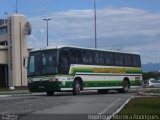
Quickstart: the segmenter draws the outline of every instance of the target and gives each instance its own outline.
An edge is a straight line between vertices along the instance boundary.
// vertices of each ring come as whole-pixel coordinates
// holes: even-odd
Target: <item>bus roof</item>
[[[33,52],[41,51],[50,50],[56,49],[67,48],[74,48],[88,50],[92,50],[101,51],[112,52],[119,53],[130,54],[134,54],[139,55],[139,53],[135,52],[126,52],[122,51],[110,50],[101,49],[89,48],[82,47],[72,46],[62,45],[58,45],[60,46],[51,46],[42,48],[34,49],[29,52]]]

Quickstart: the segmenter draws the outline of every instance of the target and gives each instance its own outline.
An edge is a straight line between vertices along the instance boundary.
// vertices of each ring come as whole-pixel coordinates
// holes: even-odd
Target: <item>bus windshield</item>
[[[35,52],[31,52],[29,56],[28,72],[28,76],[32,76],[47,75],[56,74],[58,72],[57,61],[57,50],[53,50],[51,51],[45,51]]]

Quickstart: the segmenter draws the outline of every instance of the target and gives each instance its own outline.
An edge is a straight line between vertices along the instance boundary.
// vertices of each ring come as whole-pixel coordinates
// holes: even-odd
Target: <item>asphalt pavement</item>
[[[56,95],[50,97],[45,94],[47,93],[36,94],[32,94],[22,95],[22,94],[0,97],[0,108],[1,118],[8,116],[6,115],[11,116],[23,120],[28,120],[37,119],[42,120],[46,119],[47,120],[55,118],[56,120],[63,119],[61,120],[66,119],[71,120],[71,119],[75,120],[75,117],[77,120],[84,119],[82,120],[87,119],[85,120],[92,119],[98,116],[95,115],[111,115],[119,108],[124,104],[126,100],[127,100],[133,96],[137,95],[138,94],[134,92],[126,93],[127,94],[113,92],[106,94],[99,94],[95,91],[87,91],[80,94],[81,95],[73,96],[71,92],[63,93],[65,92],[60,93],[56,93]]]

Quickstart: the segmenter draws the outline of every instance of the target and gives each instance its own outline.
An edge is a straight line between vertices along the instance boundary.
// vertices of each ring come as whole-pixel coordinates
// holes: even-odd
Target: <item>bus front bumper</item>
[[[35,81],[37,82],[28,83],[28,87],[30,92],[45,92],[49,91],[58,92],[60,91],[61,82],[57,81]]]

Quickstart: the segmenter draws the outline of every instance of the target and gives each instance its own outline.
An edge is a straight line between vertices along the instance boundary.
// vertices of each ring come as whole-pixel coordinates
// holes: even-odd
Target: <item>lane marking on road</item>
[[[113,113],[108,120],[110,120],[117,114],[124,108],[126,104],[128,104],[129,101],[135,97],[133,96],[131,97],[130,98],[126,100],[124,104],[122,104],[120,108],[116,110],[117,111]]]
[[[106,113],[107,109],[108,110],[121,100],[120,98],[118,99],[105,108],[104,110],[97,114],[101,114],[99,115]]]
[[[124,105],[123,103],[122,106],[118,109],[117,110],[117,111],[112,114],[112,116],[116,115],[118,113],[123,109],[126,104],[128,104],[129,101],[134,98],[133,96],[131,97],[125,101]]]

